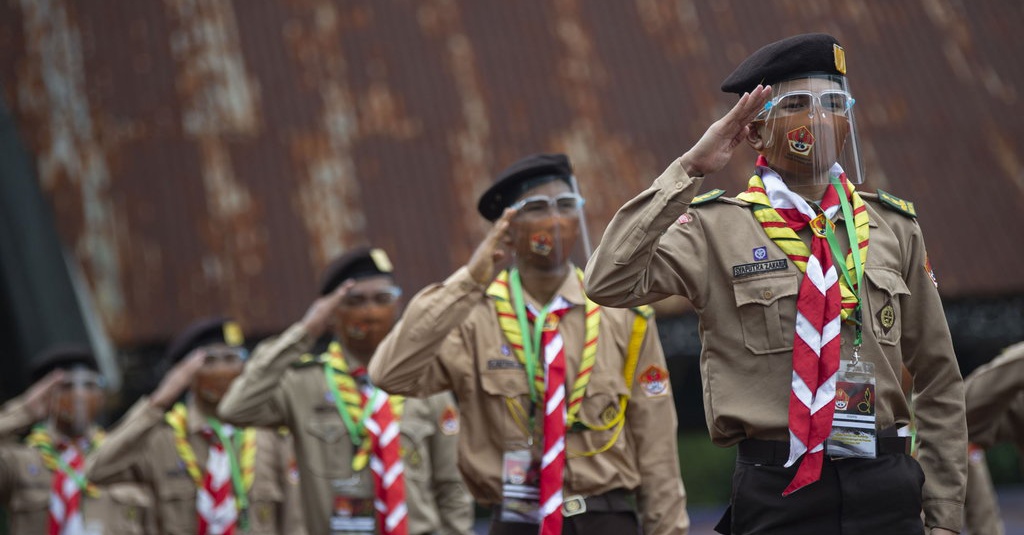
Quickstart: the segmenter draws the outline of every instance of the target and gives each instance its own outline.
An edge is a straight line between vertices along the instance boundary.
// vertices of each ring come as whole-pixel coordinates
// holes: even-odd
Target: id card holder
[[[530,449],[516,449],[504,451],[503,460],[502,485],[502,502],[500,518],[501,522],[512,522],[540,524],[539,498],[539,464],[534,461]]]
[[[348,479],[332,480],[332,488],[334,493],[330,523],[330,535],[371,535],[376,533],[376,516],[372,488],[368,491],[357,473]]]
[[[875,458],[877,438],[876,425],[876,382],[873,363],[863,361],[859,360],[841,360],[837,374],[834,416],[831,433],[826,443],[826,454],[832,457],[867,458]]]

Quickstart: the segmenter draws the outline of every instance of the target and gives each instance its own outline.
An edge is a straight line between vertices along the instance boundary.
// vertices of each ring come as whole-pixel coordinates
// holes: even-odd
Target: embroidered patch
[[[763,261],[767,259],[767,246],[759,246],[761,247],[754,248],[752,252],[753,254],[753,260],[758,262]]]
[[[800,127],[786,133],[789,146],[790,152],[797,155],[805,157],[809,156],[815,142],[814,137],[806,126],[800,126]]]
[[[677,223],[680,224],[685,224],[690,222],[693,221],[693,217],[687,213],[682,213],[677,219]]]
[[[552,252],[554,242],[552,236],[546,232],[539,232],[530,236],[529,244],[532,251],[537,254],[543,256],[547,256]]]
[[[454,406],[448,405],[441,414],[439,421],[439,427],[442,433],[449,436],[457,434],[460,428],[459,417],[458,413]]]
[[[410,449],[403,457],[407,465],[411,467],[418,467],[422,462],[422,456],[418,449]]]
[[[669,378],[667,370],[653,365],[651,365],[641,373],[638,380],[644,393],[649,397],[654,397],[668,394],[669,388]]]
[[[740,278],[763,273],[775,271],[784,270],[788,268],[788,263],[787,259],[779,259],[777,260],[771,260],[746,264],[736,265],[732,267],[734,278]]]
[[[601,418],[604,424],[610,424],[618,415],[618,406],[611,404],[601,413]]]
[[[523,365],[519,362],[515,360],[499,359],[492,359],[487,361],[487,369],[490,370],[515,369],[522,369]]]
[[[877,314],[877,317],[882,327],[885,334],[888,334],[895,324],[895,310],[891,298],[886,301],[885,305],[881,308]]]
[[[938,283],[932,267],[930,263],[930,259],[926,256],[924,267],[923,265],[925,271],[933,283],[936,288],[938,288]]]
[[[512,352],[510,348],[507,344],[503,344],[501,348],[502,355],[506,356],[507,357],[511,356]]]

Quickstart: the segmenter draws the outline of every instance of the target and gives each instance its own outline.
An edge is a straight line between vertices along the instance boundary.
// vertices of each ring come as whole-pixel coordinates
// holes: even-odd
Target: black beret
[[[34,359],[31,371],[31,381],[34,383],[55,369],[69,369],[80,366],[99,372],[98,365],[91,350],[87,347],[78,345],[58,345],[47,349]]]
[[[320,296],[328,295],[349,279],[356,279],[378,275],[392,275],[393,267],[387,255],[381,248],[362,247],[347,252],[333,260],[326,268],[320,289]]]
[[[844,51],[835,38],[827,34],[814,33],[795,36],[766,45],[744,60],[722,83],[721,90],[728,93],[742,94],[753,90],[758,84],[767,85],[815,74],[845,76],[846,68]]]
[[[214,317],[196,320],[177,336],[168,347],[166,356],[173,363],[177,363],[196,349],[207,345],[222,344],[233,347],[242,347],[244,343],[244,337],[238,324],[230,319],[222,317]]]
[[[517,161],[501,172],[492,186],[482,194],[478,204],[478,210],[483,217],[492,222],[498,219],[504,210],[516,202],[523,192],[544,183],[559,179],[571,185],[572,168],[567,156],[563,154],[533,154]]]

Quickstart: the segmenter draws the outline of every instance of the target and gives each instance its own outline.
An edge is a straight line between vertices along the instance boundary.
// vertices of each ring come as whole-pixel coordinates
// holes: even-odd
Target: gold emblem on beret
[[[223,325],[223,334],[225,342],[230,346],[242,346],[244,343],[244,339],[241,328],[236,322],[228,321]]]
[[[833,48],[835,65],[837,71],[844,75],[846,74],[846,66],[845,53],[843,48],[837,44],[833,44]]]
[[[384,273],[390,273],[394,270],[392,264],[388,256],[383,249],[375,248],[369,252],[370,256],[378,270]]]

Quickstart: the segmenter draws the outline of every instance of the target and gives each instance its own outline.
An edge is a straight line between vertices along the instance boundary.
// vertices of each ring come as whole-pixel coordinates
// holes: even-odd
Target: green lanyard
[[[853,261],[856,280],[856,285],[851,278],[838,239],[830,224],[825,225],[825,234],[834,258],[839,260],[842,266],[839,270],[857,301],[854,313],[854,320],[856,336],[854,346],[858,349],[862,343],[862,301],[860,297],[860,290],[863,278],[863,266],[861,257],[859,240],[857,239],[853,211],[846,194],[837,177],[833,176],[831,180],[831,185],[837,193],[839,198],[850,245],[850,255]]]
[[[376,405],[376,400],[380,392],[378,389],[374,388],[373,393],[369,400],[364,407],[362,419],[358,423],[354,422],[346,407],[336,383],[335,376],[335,372],[329,360],[323,364],[328,386],[336,404],[336,408],[349,432],[350,439],[355,447],[361,446],[362,440],[362,431],[365,427],[365,423],[372,415],[372,408]]]
[[[523,351],[528,383],[531,399],[534,404],[540,404],[540,399],[536,390],[535,379],[539,358],[540,345],[541,337],[551,303],[546,304],[539,314],[535,317],[533,333],[531,337],[528,325],[528,318],[518,269],[512,268],[509,274],[509,280],[517,318],[519,322],[523,345]]]
[[[244,432],[240,429],[236,429],[233,436],[234,442],[226,436],[219,421],[211,417],[207,417],[207,422],[217,436],[228,455],[232,481],[235,492],[237,507],[240,512],[239,518],[240,528],[245,531],[248,525],[246,512],[248,508],[248,502],[247,493],[242,478],[241,470],[237,456],[242,446]]]
[[[51,444],[49,447],[50,451],[58,465],[58,469],[65,474],[65,476],[72,478],[79,489],[84,492],[87,488],[88,482],[82,474],[74,469],[66,462]],[[84,458],[85,456],[85,452],[79,452]]]

